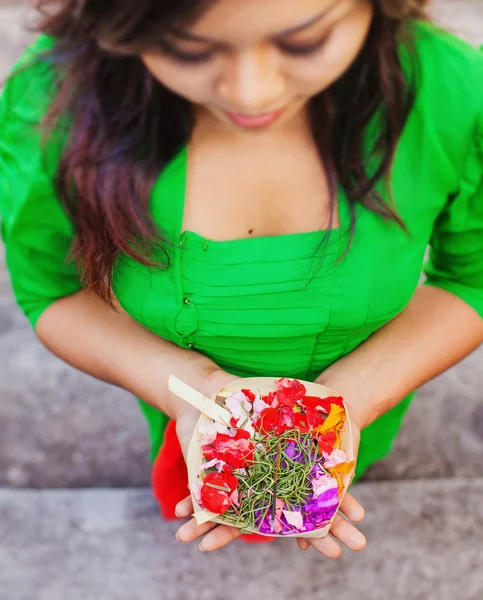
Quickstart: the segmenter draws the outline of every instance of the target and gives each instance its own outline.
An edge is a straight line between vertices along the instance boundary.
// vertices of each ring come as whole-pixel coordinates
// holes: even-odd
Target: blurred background
[[[192,600],[321,598],[333,593],[340,600],[356,597],[360,600],[430,600],[435,599],[482,600],[483,592],[483,347],[455,368],[423,388],[414,403],[392,456],[372,468],[353,493],[368,509],[363,530],[370,541],[362,555],[345,556],[338,562],[330,562],[313,552],[303,554],[287,541],[261,548],[236,545],[215,555],[201,555],[196,547],[184,547],[174,539],[175,525],[161,522],[149,491],[150,473],[147,430],[134,400],[128,394],[78,373],[52,356],[39,343],[13,301],[0,245],[0,600]],[[32,37],[24,30],[29,16],[28,1],[0,0],[0,81]],[[477,45],[483,44],[483,0],[435,0],[433,11],[436,21]]]

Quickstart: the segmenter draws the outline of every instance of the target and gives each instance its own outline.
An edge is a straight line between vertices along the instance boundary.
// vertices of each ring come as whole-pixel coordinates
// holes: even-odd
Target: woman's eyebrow
[[[278,33],[273,36],[273,39],[289,36],[302,31],[321,21],[340,3],[336,0],[333,4],[316,15],[303,23]],[[214,39],[189,33],[175,27],[170,27],[169,33],[185,40],[213,44],[219,44],[219,41]]]

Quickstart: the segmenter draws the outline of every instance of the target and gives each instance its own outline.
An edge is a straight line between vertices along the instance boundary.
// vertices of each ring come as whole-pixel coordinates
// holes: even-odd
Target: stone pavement
[[[409,414],[393,454],[370,471],[365,482],[356,488],[356,496],[366,504],[369,547],[364,553],[332,564],[313,554],[303,554],[280,544],[270,548],[231,548],[209,559],[173,540],[173,525],[160,522],[149,494],[143,487],[149,484],[148,444],[145,427],[134,401],[126,393],[78,373],[51,355],[38,343],[12,298],[0,250],[0,487],[11,488],[0,491],[0,600],[118,600],[166,600],[240,598],[251,600],[259,596],[291,598],[308,594],[317,599],[327,592],[338,593],[339,598],[423,600],[475,600],[483,598],[482,560],[483,520],[481,497],[483,490],[483,347],[455,368],[422,389]],[[0,81],[29,38],[21,27],[27,13],[24,2],[0,0]],[[475,43],[483,43],[483,2],[479,0],[437,0],[436,7],[440,20]],[[32,491],[18,488],[93,488],[115,487],[119,490]],[[215,568],[216,577],[208,578],[202,570],[209,564]],[[242,568],[251,574],[245,581],[237,574]],[[234,565],[234,575],[227,572],[226,564]],[[291,559],[294,569],[284,568]],[[141,486],[138,491],[122,489]]]
[[[247,546],[240,542],[211,555],[200,553],[195,545],[185,546],[174,539],[175,524],[160,521],[153,501],[148,490],[22,491],[0,490],[0,522],[4,523],[0,548],[0,600],[258,600],[327,600],[481,600],[483,596],[482,558],[483,554],[483,481],[449,480],[368,483],[357,486],[356,495],[367,507],[367,517],[362,528],[369,541],[367,548],[360,554],[345,552],[339,561],[330,561],[312,550],[302,554],[291,540],[283,540],[269,546]],[[470,514],[461,514],[462,507],[471,507]]]

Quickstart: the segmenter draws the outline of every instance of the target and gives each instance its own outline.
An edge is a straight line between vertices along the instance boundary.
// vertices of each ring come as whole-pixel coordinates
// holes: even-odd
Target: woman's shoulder
[[[49,51],[55,46],[55,38],[41,34],[24,52],[14,66],[7,77],[1,97],[1,103],[0,107],[3,115],[2,121],[7,120],[11,117],[29,122],[40,122],[43,118],[55,96],[56,84],[55,69],[48,57]]]
[[[409,63],[417,66],[417,96],[414,113],[420,128],[424,128],[427,140],[447,156],[449,163],[453,165],[456,171],[460,172],[466,162],[469,148],[480,150],[483,140],[483,51],[458,37],[441,29],[430,23],[418,21],[414,22],[413,37],[417,61]],[[419,128],[418,138],[422,135]]]
[[[413,25],[412,30],[421,81],[421,89],[422,99],[433,104],[438,110],[447,110],[460,113],[465,112],[467,116],[476,116],[483,108],[483,49],[474,46],[453,34],[438,27],[431,23],[417,20]]]
[[[52,181],[57,168],[64,141],[63,134],[60,129],[47,139],[40,125],[55,95],[56,85],[53,66],[44,55],[53,47],[53,40],[42,35],[27,49],[13,68],[7,80],[0,98],[0,213],[2,217],[2,233],[7,240],[15,230],[33,231],[39,226],[42,217],[54,220],[60,211]]]

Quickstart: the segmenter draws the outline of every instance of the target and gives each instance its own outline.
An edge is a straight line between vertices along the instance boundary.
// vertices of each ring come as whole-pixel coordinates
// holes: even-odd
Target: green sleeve
[[[52,46],[52,40],[43,36],[26,52],[14,69],[14,75],[7,81],[0,100],[0,202],[1,232],[6,248],[6,261],[17,302],[33,326],[46,308],[57,299],[75,292],[82,287],[73,264],[67,260],[73,237],[73,229],[54,190],[53,181],[57,168],[63,143],[61,137],[55,133],[46,145],[39,127],[51,101],[56,86],[51,69],[38,54]]]
[[[464,170],[461,176],[458,193],[451,198],[437,220],[430,243],[430,253],[424,269],[427,277],[426,284],[439,287],[455,294],[468,303],[483,317],[483,109],[474,127],[474,138],[466,157]]]

